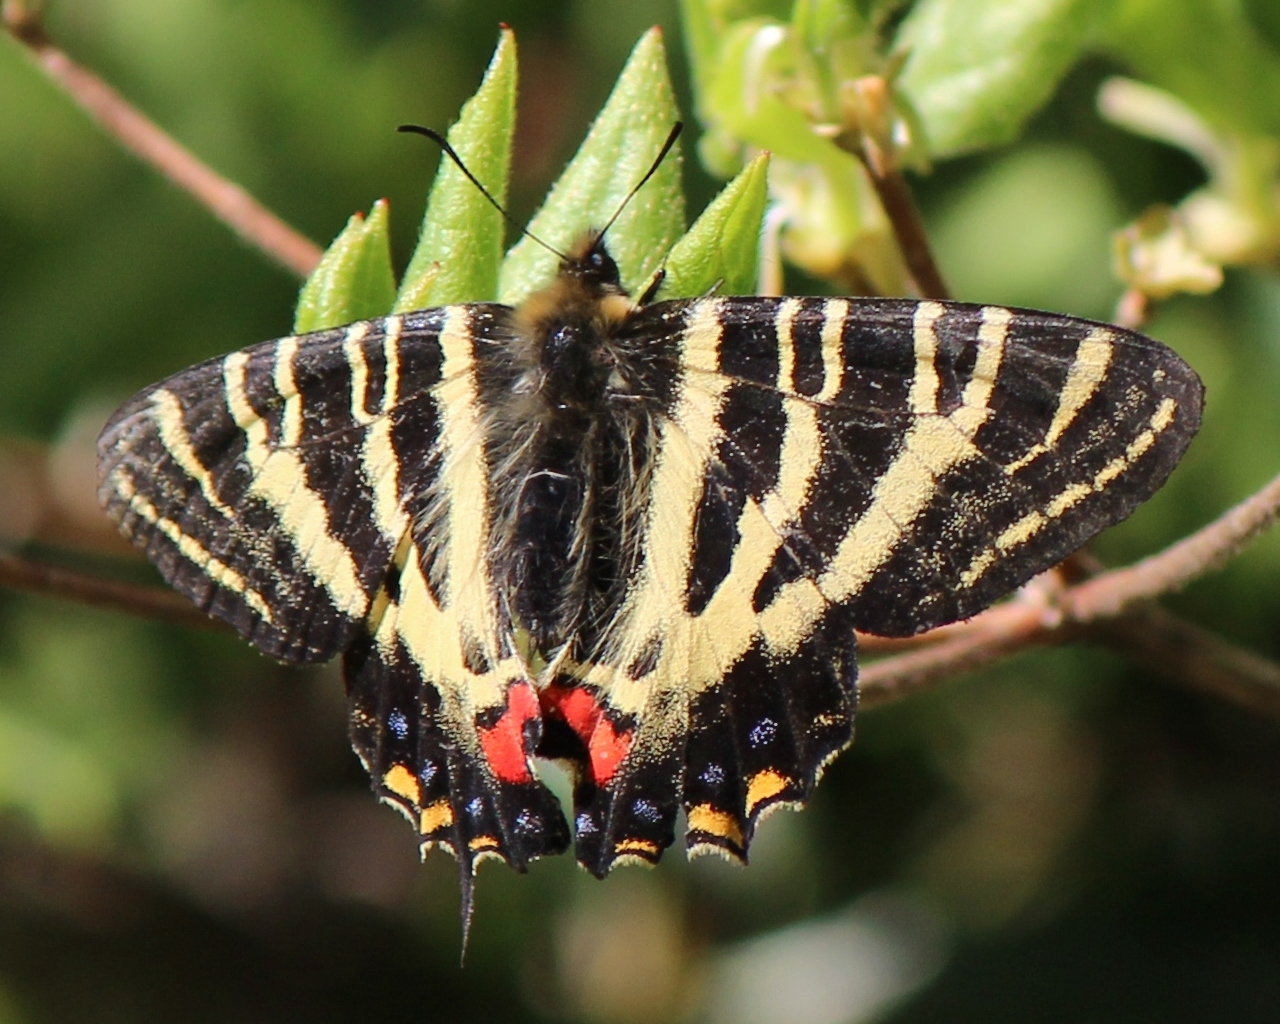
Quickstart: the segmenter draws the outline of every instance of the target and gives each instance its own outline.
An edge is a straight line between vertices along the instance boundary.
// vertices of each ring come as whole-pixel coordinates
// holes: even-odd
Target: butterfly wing
[[[904,636],[974,614],[1127,515],[1165,480],[1198,427],[1203,390],[1194,372],[1165,346],[1123,329],[1064,317],[963,304],[885,300],[726,298],[659,304],[637,316],[634,331],[677,335],[682,379],[661,422],[646,523],[645,560],[617,615],[612,641],[585,665],[565,666],[552,684],[559,715],[582,740],[576,815],[579,859],[598,875],[628,856],[653,861],[671,841],[678,806],[687,812],[689,846],[742,857],[762,812],[806,800],[824,764],[851,739],[856,673],[853,629]]]
[[[478,856],[497,855],[521,868],[532,857],[564,849],[568,832],[553,797],[532,775],[528,759],[538,737],[537,701],[527,669],[503,634],[475,523],[485,495],[475,456],[480,444],[472,401],[472,351],[478,333],[502,331],[511,311],[501,306],[456,306],[392,317],[265,343],[192,367],[140,393],[112,417],[99,440],[100,500],[108,512],[175,588],[274,658],[316,663],[344,651],[353,743],[381,797],[411,818],[425,845],[447,844],[468,873]]]

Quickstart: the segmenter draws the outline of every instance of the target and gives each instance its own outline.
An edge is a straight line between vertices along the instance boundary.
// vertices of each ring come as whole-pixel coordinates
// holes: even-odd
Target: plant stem
[[[19,0],[5,0],[0,12],[6,32],[25,47],[35,63],[112,138],[195,199],[244,240],[298,276],[305,278],[318,263],[323,250],[269,211],[242,188],[218,174],[139,111],[97,75],[72,60],[51,42],[37,13]]]
[[[221,623],[209,617],[176,592],[158,587],[143,586],[110,580],[10,554],[0,552],[0,585],[28,592],[66,599],[87,605],[197,628],[222,629]]]

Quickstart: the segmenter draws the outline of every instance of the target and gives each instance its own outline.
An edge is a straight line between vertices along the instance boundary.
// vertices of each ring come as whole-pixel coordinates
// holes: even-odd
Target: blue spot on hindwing
[[[764,746],[773,741],[777,733],[777,724],[773,719],[766,717],[755,724],[748,733],[748,739],[751,746],[756,747]]]
[[[636,800],[633,805],[633,809],[637,817],[643,821],[650,824],[654,824],[660,821],[662,815],[661,810],[654,802],[647,799],[642,798]]]

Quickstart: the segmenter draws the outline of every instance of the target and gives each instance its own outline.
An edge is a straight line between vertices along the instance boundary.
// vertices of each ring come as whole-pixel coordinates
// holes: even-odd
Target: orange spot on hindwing
[[[540,706],[532,685],[526,681],[511,684],[507,693],[507,706],[492,724],[478,728],[483,753],[489,765],[500,781],[512,783],[530,783],[533,778],[528,761],[538,729],[529,729],[530,723],[540,721]]]
[[[772,769],[766,769],[755,774],[749,779],[745,804],[746,815],[753,815],[761,805],[785,792],[791,783],[787,777]]]
[[[447,799],[441,799],[422,810],[419,823],[419,831],[424,835],[428,835],[453,825],[454,819],[453,809]]]
[[[634,737],[634,730],[616,726],[610,719],[598,699],[586,688],[552,685],[542,692],[541,697],[545,713],[564,722],[581,741],[586,751],[593,782],[597,786],[606,786],[630,751]]]
[[[687,813],[688,830],[692,833],[702,833],[707,837],[723,841],[736,850],[744,850],[745,846],[743,831],[738,820],[733,814],[716,808],[708,802],[688,808]]]
[[[382,783],[390,792],[416,806],[422,802],[421,789],[418,780],[408,768],[401,764],[394,764],[383,776]]]

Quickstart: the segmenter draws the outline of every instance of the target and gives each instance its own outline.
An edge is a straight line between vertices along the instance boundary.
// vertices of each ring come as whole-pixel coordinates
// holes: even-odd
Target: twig
[[[946,627],[953,630],[952,635],[936,644],[874,662],[860,670],[858,686],[860,708],[872,708],[896,701],[938,682],[981,667],[1016,651],[1053,637],[1056,642],[1066,641],[1067,637],[1065,630],[1057,637],[1043,609],[1016,600],[986,612],[960,627]]]
[[[36,11],[19,0],[4,0],[0,14],[7,32],[28,50],[36,64],[115,140],[197,200],[246,241],[300,277],[306,277],[318,263],[323,250],[274,215],[240,187],[215,172],[134,107],[102,79],[75,62],[51,42]]]
[[[1111,571],[1074,587],[1064,597],[1062,606],[1067,617],[1081,623],[1115,617],[1131,605],[1178,590],[1197,577],[1218,568],[1274,523],[1280,515],[1280,475],[1260,490],[1207,526],[1160,552],[1129,567]]]
[[[951,297],[933,255],[922,221],[908,185],[901,173],[893,140],[891,87],[888,80],[880,75],[868,75],[844,83],[841,92],[841,124],[821,133],[830,135],[841,148],[857,157],[864,166],[893,229],[903,260],[922,298],[947,299]]]
[[[875,662],[862,670],[859,681],[859,704],[862,709],[881,707],[1035,645],[1082,641],[1100,644],[1187,688],[1212,695],[1280,722],[1280,665],[1237,646],[1157,606],[1144,606],[1114,619],[1082,625],[1063,620],[1055,624],[1033,608],[1013,602],[975,618],[950,639],[925,648]]]
[[[1255,494],[1191,536],[1134,565],[1106,572],[1064,589],[1043,603],[1017,599],[992,609],[963,624],[950,627],[938,642],[875,662],[864,669],[858,684],[863,705],[870,707],[893,701],[942,679],[976,668],[1030,645],[1083,639],[1102,643],[1187,686],[1217,695],[1251,709],[1280,719],[1280,666],[1239,648],[1147,602],[1177,590],[1195,578],[1220,566],[1280,518],[1280,480],[1279,476]]]
[[[142,586],[110,580],[6,553],[0,553],[0,585],[33,593],[62,598],[92,606],[192,627],[208,629],[222,629],[221,624],[205,614],[176,592],[158,587]]]
[[[1114,620],[1095,623],[1088,631],[1089,638],[1141,663],[1154,672],[1176,680],[1184,686],[1225,699],[1256,713],[1280,720],[1280,665],[1228,642],[1216,635],[1182,619],[1156,605],[1143,607]]]
[[[935,260],[918,210],[909,187],[900,170],[887,159],[868,135],[861,135],[861,145],[855,153],[861,158],[892,227],[906,266],[922,297],[944,300],[951,296]]]

